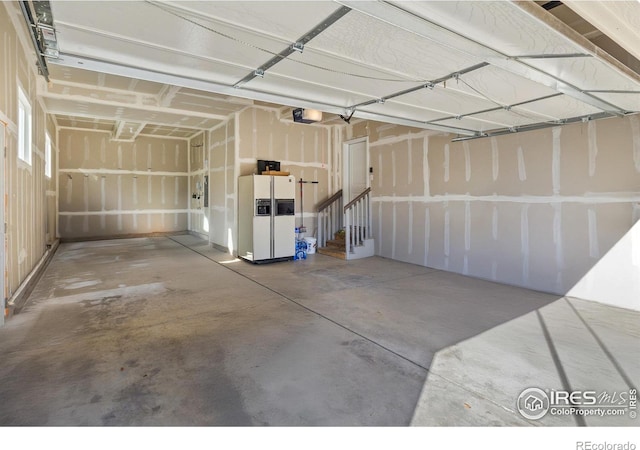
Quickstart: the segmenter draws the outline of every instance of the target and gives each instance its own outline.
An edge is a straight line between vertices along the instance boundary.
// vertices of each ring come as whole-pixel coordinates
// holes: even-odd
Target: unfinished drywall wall
[[[296,226],[303,224],[307,229],[307,236],[313,236],[317,225],[317,205],[329,196],[329,179],[330,167],[329,156],[332,152],[331,127],[320,125],[293,123],[290,117],[282,118],[279,110],[257,107],[251,107],[239,113],[238,125],[239,170],[240,176],[257,173],[257,159],[281,161],[281,171],[289,172],[298,180],[317,181],[317,184],[309,183],[303,185],[303,196],[304,216],[300,208],[301,202],[300,184],[296,190]]]
[[[56,148],[54,126],[36,97],[36,84],[43,81],[36,72],[32,47],[20,16],[16,12],[16,4],[1,2],[0,8],[0,120],[4,123],[6,154],[4,179],[4,219],[7,224],[6,241],[2,243],[2,255],[5,259],[4,285],[3,299],[11,299],[27,277],[40,261],[47,250],[47,245],[55,239],[56,232],[55,223],[52,219],[55,215],[55,158]],[[31,106],[32,118],[31,164],[18,159],[18,85],[23,89]],[[48,131],[52,138],[52,159],[53,175],[51,179],[45,176],[45,135]]]
[[[210,242],[218,247],[226,250],[233,254],[237,237],[236,230],[236,203],[237,169],[236,165],[237,157],[237,151],[235,143],[236,115],[235,114],[224,123],[208,132],[209,170],[209,229]]]
[[[617,306],[640,310],[640,220],[637,220],[633,226],[580,280],[567,294],[573,297],[596,300],[605,303]]]
[[[394,259],[559,294],[568,293],[630,229],[640,216],[640,135],[637,115],[471,141],[453,142],[449,136],[436,136],[429,132],[370,122],[361,122],[344,128],[343,139],[369,135],[373,201],[373,225],[377,254]],[[592,290],[592,294],[583,289],[579,291],[581,297],[639,310],[640,291],[630,295],[635,301],[606,299]],[[636,266],[629,273],[639,273]]]
[[[237,246],[237,185],[239,176],[257,173],[257,159],[277,160],[281,162],[281,170],[289,172],[298,179],[319,182],[304,184],[304,218],[300,209],[300,185],[296,191],[296,225],[304,224],[309,236],[315,232],[317,215],[315,206],[328,197],[330,181],[330,160],[333,150],[333,135],[339,135],[339,128],[313,124],[294,124],[289,116],[283,117],[282,112],[288,110],[256,105],[248,107],[232,115],[220,125],[206,132],[202,154],[192,148],[191,170],[192,184],[197,182],[206,172],[209,176],[209,211],[203,211],[203,219],[195,219],[194,206],[192,202],[192,221],[191,230],[203,234],[208,233],[210,243],[233,254]],[[199,224],[206,224],[207,230]]]
[[[180,139],[140,136],[133,142],[113,141],[109,132],[78,129],[60,128],[58,132],[59,153],[59,231],[62,238],[72,239],[187,230],[188,213],[188,140]]]

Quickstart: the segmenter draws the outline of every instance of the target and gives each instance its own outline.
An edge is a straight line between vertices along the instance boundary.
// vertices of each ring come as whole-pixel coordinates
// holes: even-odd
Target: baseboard
[[[61,241],[57,240],[49,245],[47,249],[38,263],[24,280],[9,300],[6,306],[8,309],[7,319],[20,312],[27,302],[29,297],[54,255]]]
[[[209,236],[207,235],[199,232],[197,231],[191,230],[187,232],[189,234],[196,237],[200,238],[208,242]]]
[[[229,252],[229,248],[219,244],[213,243],[211,243],[211,246],[215,249],[228,254]]]

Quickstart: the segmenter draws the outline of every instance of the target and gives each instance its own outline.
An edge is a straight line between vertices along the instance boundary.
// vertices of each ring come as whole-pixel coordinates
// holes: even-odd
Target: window
[[[31,106],[29,101],[22,88],[18,87],[18,99],[19,109],[18,113],[19,141],[19,158],[30,165],[32,153],[31,148],[32,124]]]
[[[47,178],[51,178],[51,139],[48,133],[45,133],[45,174]]]

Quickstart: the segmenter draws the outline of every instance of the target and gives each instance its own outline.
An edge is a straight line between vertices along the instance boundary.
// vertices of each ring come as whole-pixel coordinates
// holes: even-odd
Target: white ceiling
[[[47,60],[51,82],[40,90],[48,111],[57,115],[60,126],[80,126],[101,129],[110,127],[119,139],[133,139],[139,132],[184,137],[219,124],[224,118],[256,101],[324,110],[330,119],[339,114],[447,131],[466,137],[610,115],[621,115],[640,111],[640,75],[621,64],[534,2],[430,1],[386,2],[364,1],[233,2],[145,1],[52,1],[52,9],[61,57]],[[640,17],[640,1],[626,2],[630,23]],[[304,39],[304,52],[291,51],[291,45]],[[265,77],[253,75],[261,67]]]

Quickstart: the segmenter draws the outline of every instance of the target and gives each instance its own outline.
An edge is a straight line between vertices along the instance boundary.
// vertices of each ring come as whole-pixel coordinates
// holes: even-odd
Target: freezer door
[[[249,260],[253,260],[253,222],[255,210],[255,203],[253,193],[253,176],[240,176],[238,182],[238,237],[237,241],[238,247],[237,252],[238,256]]]
[[[295,252],[295,216],[291,215],[285,216],[274,216],[274,229],[273,233],[274,241],[274,258],[278,258],[293,257]]]
[[[254,185],[254,199],[265,198],[271,198],[271,182],[272,176],[262,175],[253,175]]]

